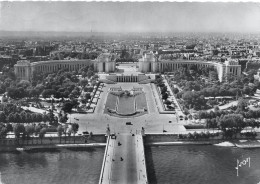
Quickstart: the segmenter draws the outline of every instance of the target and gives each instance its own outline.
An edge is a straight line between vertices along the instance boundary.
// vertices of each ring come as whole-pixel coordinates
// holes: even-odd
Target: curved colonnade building
[[[21,80],[30,80],[32,76],[33,72],[37,72],[37,71],[45,73],[49,73],[57,71],[61,69],[69,68],[69,71],[74,71],[78,70],[83,67],[93,65],[94,67],[94,71],[97,72],[107,72],[107,73],[116,71],[115,70],[115,56],[114,58],[112,54],[107,53],[103,53],[96,58],[98,59],[92,60],[87,59],[85,60],[53,60],[34,62],[30,63],[29,61],[25,60],[18,61],[14,66],[14,71],[17,78]]]
[[[18,79],[23,80],[30,80],[34,71],[38,71],[46,73],[49,73],[57,71],[60,69],[67,68],[71,71],[77,70],[85,66],[88,66],[93,64],[95,72],[102,72],[111,73],[115,72],[116,65],[115,56],[109,53],[103,53],[94,60],[56,60],[42,61],[30,63],[29,61],[23,60],[17,62],[14,66],[15,74]],[[181,66],[189,66],[194,65],[197,67],[208,67],[212,66],[216,68],[218,75],[219,81],[222,82],[224,77],[230,74],[237,77],[241,75],[241,65],[239,65],[237,60],[228,60],[223,63],[217,62],[206,61],[196,60],[187,60],[177,59],[171,60],[157,59],[153,53],[145,53],[139,61],[139,72],[146,73],[151,73],[169,72],[178,70]],[[116,81],[118,82],[135,82],[138,80],[134,77],[131,77],[131,79],[124,79],[120,80],[121,78]]]
[[[185,66],[194,65],[197,67],[208,67],[212,66],[215,67],[218,73],[218,77],[220,82],[222,82],[224,77],[230,74],[234,76],[239,77],[241,74],[241,65],[239,65],[238,60],[228,60],[223,63],[207,61],[195,60],[185,60],[181,59],[167,60],[160,59],[155,58],[154,54],[152,53],[146,53],[139,61],[139,71],[145,73],[150,72],[154,73],[165,72],[169,72],[178,70],[180,67]]]

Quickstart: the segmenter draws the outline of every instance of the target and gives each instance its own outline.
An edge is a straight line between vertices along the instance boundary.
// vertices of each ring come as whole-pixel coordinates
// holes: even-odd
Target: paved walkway
[[[143,144],[141,135],[134,136],[130,133],[125,133],[121,134],[117,134],[117,139],[110,139],[107,152],[105,156],[106,158],[103,173],[103,177],[100,183],[107,184],[111,183],[112,184],[137,184],[146,183],[147,179],[146,169],[145,162]]]
[[[165,84],[166,85],[169,92],[170,92],[170,96],[171,95],[173,100],[178,107],[176,110],[176,112],[178,115],[179,116],[183,116],[184,117],[185,116],[181,109],[180,105],[176,98],[175,99],[174,93],[173,93],[171,88],[168,83],[168,82],[165,78],[165,76],[163,76],[164,79],[163,80]]]
[[[103,113],[106,101],[109,88],[110,88],[109,85],[104,85],[104,88],[103,86],[102,91],[99,98],[100,98],[98,101],[95,111],[95,113],[100,114],[102,114]]]
[[[153,95],[154,100],[155,98],[156,104],[158,111],[163,112],[164,110],[163,106],[161,105],[163,105],[159,96],[158,92],[156,88],[157,88],[155,84],[150,84]]]
[[[238,101],[233,101],[224,105],[220,106],[219,107],[220,110],[223,110],[233,106],[237,106]],[[214,111],[214,108],[207,110],[208,112],[213,111]]]

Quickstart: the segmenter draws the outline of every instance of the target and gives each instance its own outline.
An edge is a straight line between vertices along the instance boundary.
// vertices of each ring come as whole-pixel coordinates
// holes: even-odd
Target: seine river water
[[[88,148],[87,150],[81,151],[62,150],[59,152],[41,152],[27,153],[25,152],[20,154],[8,153],[0,153],[0,169],[2,181],[3,184],[98,184],[105,148]]]
[[[170,146],[148,147],[146,149],[146,157],[148,178],[150,184],[163,184],[167,183],[172,184],[258,184],[260,181],[260,149],[247,149],[229,148],[225,147],[189,145],[190,146]],[[251,164],[249,169],[248,164],[239,168],[239,175],[237,178],[237,173],[235,168],[237,164],[237,158],[241,161],[249,157],[250,157]]]
[[[260,149],[245,149],[227,148],[211,146],[170,146],[146,147],[146,159],[148,171],[148,175],[149,183],[154,184],[244,184],[258,184],[260,181]],[[14,153],[0,153],[0,168],[2,183],[7,184],[94,184],[98,183],[101,168],[103,159],[104,148],[90,148],[83,151],[62,150],[54,152]],[[239,174],[238,178],[235,168],[237,158],[241,161],[249,156],[251,161],[250,168],[246,165],[239,168]]]

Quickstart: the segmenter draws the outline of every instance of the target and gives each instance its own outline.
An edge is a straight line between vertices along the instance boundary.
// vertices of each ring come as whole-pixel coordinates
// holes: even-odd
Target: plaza
[[[183,125],[186,121],[178,121],[178,114],[164,114],[159,112],[160,105],[161,106],[157,91],[153,88],[151,83],[145,84],[136,83],[132,82],[119,82],[114,84],[104,84],[100,97],[93,113],[83,114],[79,114],[73,113],[68,117],[71,118],[72,123],[75,117],[80,120],[76,122],[79,124],[79,133],[86,131],[91,131],[95,134],[96,133],[105,133],[108,124],[113,134],[118,132],[123,133],[139,130],[144,126],[146,133],[163,133],[163,130],[167,131],[167,133],[178,133],[187,132]],[[129,91],[133,89],[138,88],[142,89],[147,105],[147,113],[140,116],[126,116],[120,117],[112,116],[106,113],[106,103],[109,96],[109,92],[111,88],[121,88]],[[140,73],[136,71],[136,64],[127,64],[125,65],[120,65],[119,67],[121,72],[131,75]],[[131,122],[133,125],[126,125],[126,122]]]

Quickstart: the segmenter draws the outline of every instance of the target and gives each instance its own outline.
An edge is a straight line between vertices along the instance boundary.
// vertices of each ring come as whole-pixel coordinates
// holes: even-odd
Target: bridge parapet
[[[136,158],[137,166],[138,180],[138,184],[146,184],[148,183],[146,167],[145,151],[144,149],[143,138],[141,134],[138,134],[135,136],[136,140]]]
[[[109,183],[109,176],[107,174],[109,173],[106,173],[106,177],[104,174],[105,166],[107,163],[108,156],[107,158],[108,151],[110,140],[110,136],[107,136],[107,140],[104,156],[102,166],[99,180],[99,184],[105,183]]]

